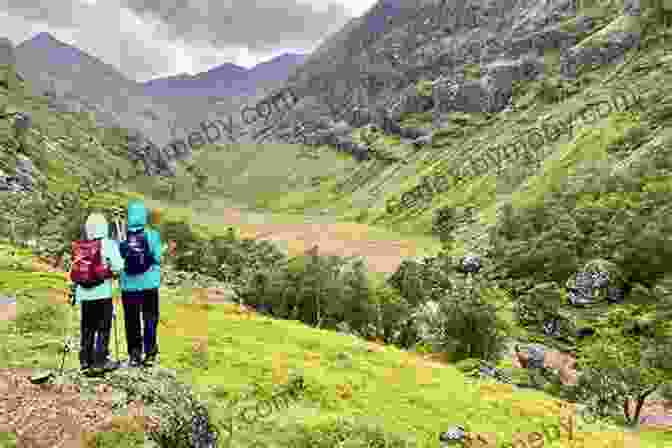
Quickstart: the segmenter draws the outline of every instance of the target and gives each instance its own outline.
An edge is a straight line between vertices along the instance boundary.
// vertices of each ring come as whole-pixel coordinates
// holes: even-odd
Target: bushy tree
[[[638,424],[641,410],[647,398],[658,388],[672,379],[672,342],[668,336],[669,326],[666,322],[652,321],[648,332],[633,332],[627,324],[632,318],[642,314],[646,307],[636,306],[629,309],[622,308],[611,311],[599,327],[599,338],[592,338],[590,342],[581,344],[579,348],[579,363],[583,366],[585,371],[580,377],[577,391],[581,397],[590,401],[592,407],[598,414],[605,415],[608,410],[620,407],[627,423],[634,426]],[[632,403],[635,407],[634,413],[630,412]]]
[[[605,168],[592,166],[580,167],[575,175],[570,176],[544,195],[543,199],[518,209],[508,206],[503,207],[498,223],[491,229],[489,257],[493,259],[493,269],[499,278],[506,278],[525,289],[540,283],[555,282],[562,284],[590,259],[604,259],[614,263],[622,270],[626,286],[638,283],[651,287],[672,269],[672,265],[666,262],[672,255],[672,247],[667,237],[672,229],[672,208],[663,194],[656,193],[652,187],[660,176],[671,171],[665,159],[652,157],[640,171],[625,175],[617,174],[605,176]]]
[[[409,260],[404,260],[396,271],[388,278],[387,283],[394,288],[414,307],[431,300],[439,300],[451,286],[450,274],[454,272],[453,262],[444,252],[435,257],[425,257],[421,261]]]
[[[245,303],[256,307],[270,309],[273,315],[280,318],[299,320],[309,325],[335,329],[339,323],[346,322],[354,332],[363,336],[375,336],[377,316],[373,289],[370,285],[362,262],[349,263],[341,257],[306,254],[295,258],[284,264],[279,264],[272,269],[261,269],[253,273],[247,281],[237,289],[237,294]]]
[[[504,346],[508,326],[497,314],[497,307],[488,300],[488,296],[492,293],[492,286],[485,281],[470,282],[465,280],[456,280],[454,286],[438,304],[437,313],[427,313],[422,316],[418,316],[420,321],[427,326],[426,341],[440,351],[447,353],[454,362],[469,358],[478,358],[493,361],[499,358]]]

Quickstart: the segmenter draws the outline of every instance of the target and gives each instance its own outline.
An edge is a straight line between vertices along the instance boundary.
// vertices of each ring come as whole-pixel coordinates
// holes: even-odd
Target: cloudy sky
[[[233,63],[247,68],[287,52],[306,53],[316,48],[325,36],[338,30],[353,17],[362,15],[376,0],[0,0],[0,34],[18,44],[41,32],[48,32],[61,41],[74,46],[115,66],[127,77],[139,81],[182,73],[196,73],[224,63]]]

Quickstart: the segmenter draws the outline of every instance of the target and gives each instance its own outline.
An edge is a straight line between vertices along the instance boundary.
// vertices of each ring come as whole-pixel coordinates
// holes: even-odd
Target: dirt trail
[[[281,245],[285,244],[290,255],[294,255],[305,252],[317,245],[319,249],[319,253],[325,255],[337,255],[346,257],[355,256],[363,256],[370,271],[385,273],[393,273],[404,259],[421,255],[421,251],[415,242],[409,240],[395,239],[391,240],[375,239],[367,235],[371,230],[368,225],[353,223],[330,223],[324,222],[314,223],[308,222],[304,223],[278,224],[263,222],[262,214],[256,214],[243,210],[232,208],[223,209],[222,218],[222,224],[238,227],[242,236],[272,241]]]

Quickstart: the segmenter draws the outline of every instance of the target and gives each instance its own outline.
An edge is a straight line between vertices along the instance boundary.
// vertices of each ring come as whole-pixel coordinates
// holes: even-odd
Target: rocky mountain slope
[[[112,66],[67,44],[62,43],[47,33],[42,33],[20,44],[15,49],[17,68],[31,84],[34,93],[38,94],[45,93],[54,100],[54,109],[68,112],[91,111],[95,113],[98,124],[104,127],[122,127],[130,129],[137,129],[158,145],[165,145],[169,140],[168,121],[177,117],[167,105],[151,100],[135,82],[124,77]]]
[[[669,11],[644,4],[639,8],[631,2],[613,2],[597,7],[556,0],[541,2],[496,2],[470,1],[454,3],[424,2],[423,8],[396,15],[381,32],[367,36],[355,25],[347,36],[339,33],[339,46],[326,42],[323,52],[310,58],[287,83],[300,93],[301,101],[287,120],[288,129],[297,128],[297,122],[310,131],[300,138],[311,145],[328,145],[338,151],[365,153],[358,181],[342,199],[340,210],[355,216],[367,208],[368,219],[428,231],[437,206],[472,201],[477,188],[484,193],[483,212],[492,224],[495,212],[512,193],[542,175],[543,171],[520,173],[514,185],[497,175],[503,170],[502,163],[484,163],[478,174],[462,172],[466,181],[460,189],[448,188],[460,165],[465,169],[471,159],[503,158],[514,168],[526,162],[491,151],[527,139],[530,131],[547,123],[572,122],[571,129],[586,127],[590,120],[577,118],[598,101],[621,101],[623,96],[640,98],[639,107],[666,118],[663,84],[669,83]],[[538,167],[559,155],[557,151],[569,141],[562,134],[527,146]],[[304,201],[321,206],[316,198],[327,193],[317,191],[301,199],[297,195],[296,208]],[[664,127],[654,119],[649,137],[653,141],[664,132]],[[415,198],[425,189],[431,200],[420,207]],[[478,188],[478,176],[488,176],[487,183]],[[633,101],[626,100],[617,110],[629,109]],[[483,228],[471,223],[471,232],[483,232]],[[441,178],[447,182],[446,187],[435,185]],[[418,186],[421,177],[432,181]]]
[[[246,97],[257,98],[271,89],[278,88],[297,65],[303,61],[304,56],[286,54],[248,70],[221,66],[194,76],[181,76],[138,83],[125,77],[110,65],[74,47],[59,41],[47,33],[41,33],[17,46],[13,51],[17,72],[22,73],[34,93],[47,96],[52,111],[91,113],[97,126],[108,128],[126,128],[134,135],[130,151],[133,159],[142,158],[155,160],[160,157],[167,162],[162,165],[150,161],[149,174],[172,175],[175,170],[175,163],[189,155],[167,152],[163,149],[178,136],[178,130],[187,131],[200,125],[201,121],[222,109],[221,103],[225,103],[227,109],[238,111]],[[218,98],[218,104],[212,99]]]

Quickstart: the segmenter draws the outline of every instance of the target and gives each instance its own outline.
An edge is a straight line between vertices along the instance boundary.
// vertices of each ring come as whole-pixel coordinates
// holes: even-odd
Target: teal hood
[[[147,209],[142,201],[133,201],[129,203],[127,210],[127,222],[129,231],[135,231],[143,229],[146,226],[148,218],[148,213]]]
[[[90,240],[101,238],[108,238],[109,227],[106,218],[102,214],[94,213],[89,216],[85,224],[86,238]]]

